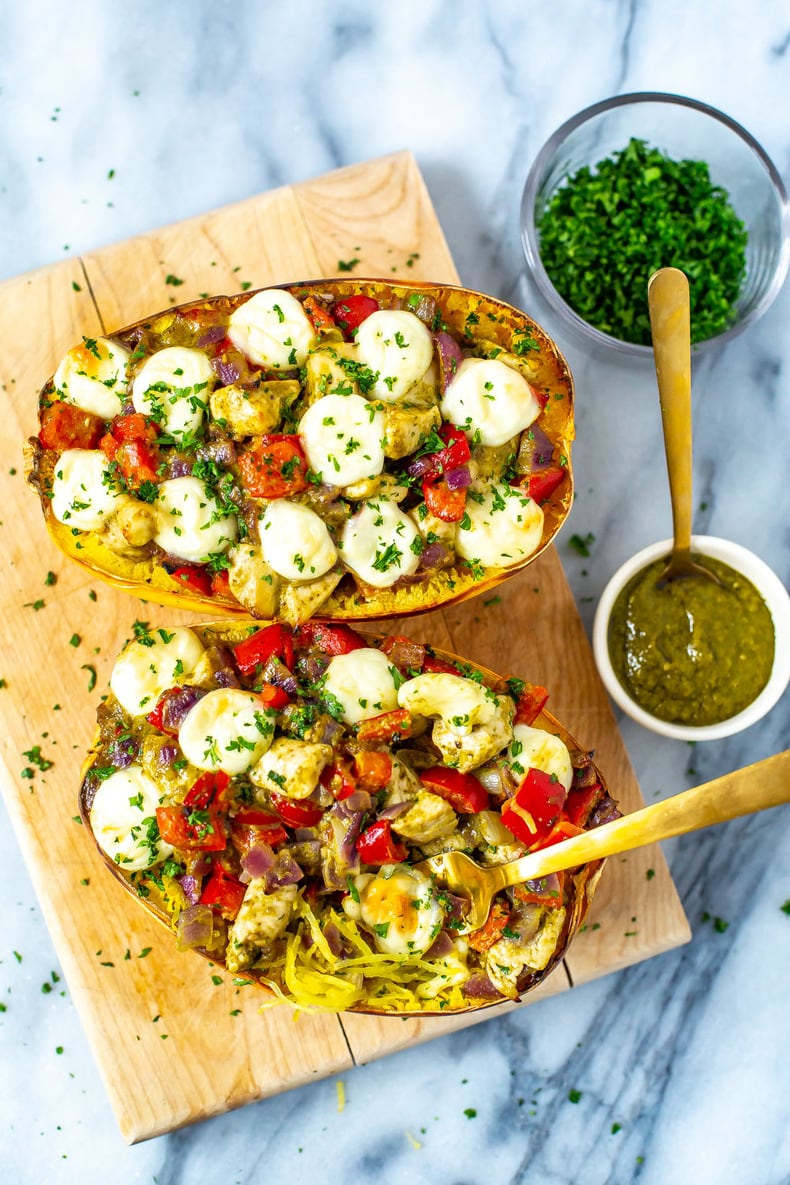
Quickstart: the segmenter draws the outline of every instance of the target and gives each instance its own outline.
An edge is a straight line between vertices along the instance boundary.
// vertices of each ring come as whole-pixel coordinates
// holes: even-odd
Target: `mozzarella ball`
[[[237,539],[238,526],[235,514],[226,515],[204,481],[192,475],[171,479],[160,484],[155,505],[157,526],[155,541],[167,553],[191,563],[206,563],[212,553],[223,552]]]
[[[272,501],[266,507],[260,519],[259,533],[263,557],[273,570],[285,578],[297,583],[313,580],[325,574],[335,564],[337,552],[328,528],[320,516],[307,506],[283,498]]]
[[[110,689],[124,710],[134,717],[150,712],[163,692],[171,687],[188,681],[204,652],[204,647],[193,631],[184,626],[172,630],[156,629],[147,632],[143,639],[130,642],[117,658],[110,679]]]
[[[476,724],[488,722],[496,710],[496,697],[486,688],[475,681],[451,673],[429,672],[405,681],[398,690],[398,704],[413,714],[442,718],[452,730],[461,735],[469,733]]]
[[[125,768],[117,770],[99,784],[91,809],[91,828],[97,842],[108,857],[126,872],[142,871],[158,863],[172,854],[173,848],[161,840],[155,831],[155,838],[150,838],[148,820],[154,817],[160,798],[158,787],[139,765],[133,764]]]
[[[228,337],[253,363],[275,369],[292,369],[303,365],[315,337],[315,331],[300,302],[286,291],[274,289],[259,292],[234,311],[229,319]]]
[[[543,532],[544,514],[540,506],[521,491],[503,483],[489,486],[481,492],[471,492],[467,502],[465,520],[458,524],[456,535],[456,552],[464,559],[490,567],[508,568],[520,562],[535,552],[541,543]]]
[[[94,339],[83,337],[83,343],[69,350],[60,363],[54,375],[54,385],[61,397],[66,401],[84,410],[109,420],[120,414],[127,395],[128,387],[127,366],[131,353],[119,344],[109,339],[101,337]]]
[[[395,683],[395,671],[385,655],[377,649],[371,647],[357,649],[349,653],[332,657],[324,677],[324,689],[340,704],[344,721],[351,725],[397,708],[398,698]]]
[[[376,875],[363,874],[355,880],[359,902],[355,901],[351,895],[345,897],[342,904],[346,913],[371,931],[377,950],[384,954],[408,956],[425,953],[434,942],[444,923],[444,912],[429,877],[414,868],[396,864],[383,866]]]
[[[359,359],[378,375],[370,394],[389,403],[404,395],[423,377],[433,358],[433,338],[423,322],[414,314],[405,310],[380,310],[367,317],[359,326],[355,337]]]
[[[412,518],[400,509],[397,503],[382,498],[362,503],[357,513],[347,520],[343,530],[340,547],[341,556],[346,565],[369,585],[379,588],[391,587],[402,576],[413,574],[418,569],[422,545],[420,534]]]
[[[197,431],[202,424],[215,376],[207,355],[201,350],[184,347],[168,347],[154,353],[144,363],[134,378],[132,400],[135,410],[146,415],[160,426],[162,432],[178,440]]]
[[[533,390],[520,373],[497,359],[468,358],[462,362],[440,405],[443,417],[473,436],[483,445],[496,447],[505,443],[533,423],[540,413],[541,408]]]
[[[383,471],[385,458],[384,449],[385,425],[384,413],[359,395],[335,395],[321,397],[304,413],[299,425],[299,432],[310,467],[328,485],[344,487],[366,478],[375,477]]]
[[[106,520],[114,511],[118,492],[113,487],[109,462],[101,450],[70,449],[65,451],[58,460],[53,479],[51,505],[53,516],[64,525],[84,531],[99,530],[104,526]]]
[[[211,691],[197,702],[186,715],[179,728],[178,739],[184,755],[191,764],[202,770],[221,770],[233,776],[244,773],[261,758],[271,743],[274,730],[271,714],[267,713],[260,698],[251,692],[233,688],[220,688]]]
[[[568,748],[560,738],[546,731],[523,724],[517,724],[513,731],[513,740],[508,751],[508,762],[516,778],[523,778],[530,768],[536,768],[556,778],[566,790],[570,790],[573,779],[573,768]]]

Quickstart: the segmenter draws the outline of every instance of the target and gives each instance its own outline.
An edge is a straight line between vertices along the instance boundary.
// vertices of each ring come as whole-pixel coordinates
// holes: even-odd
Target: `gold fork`
[[[509,863],[483,868],[462,852],[452,851],[431,858],[415,866],[431,874],[454,894],[469,897],[470,904],[460,933],[466,933],[485,925],[493,896],[501,890],[618,853],[630,850],[790,801],[790,749],[728,774]]]

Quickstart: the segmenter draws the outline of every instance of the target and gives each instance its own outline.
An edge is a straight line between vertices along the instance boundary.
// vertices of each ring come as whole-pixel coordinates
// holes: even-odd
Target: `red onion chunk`
[[[418,300],[414,301],[410,298],[407,306],[409,311],[413,313],[429,327],[433,322],[436,314],[436,301],[434,297],[429,295],[420,295]]]
[[[234,363],[226,361],[218,357],[211,359],[211,364],[222,386],[230,385],[238,381],[241,373],[239,367]]]
[[[276,854],[273,866],[265,875],[265,880],[268,892],[291,884],[295,884],[303,878],[303,872],[300,866],[287,850],[283,849]]]
[[[207,694],[205,690],[194,686],[186,686],[174,695],[168,695],[164,702],[162,713],[162,725],[165,730],[172,733],[177,732],[187,714],[195,705],[201,699]]]
[[[445,958],[453,952],[454,948],[454,944],[451,936],[446,930],[442,930],[439,934],[434,942],[425,954],[425,958],[430,959],[436,959]]]
[[[242,869],[252,878],[263,878],[271,871],[275,863],[275,855],[271,846],[262,841],[258,841],[250,847],[241,860]]]
[[[434,469],[436,463],[434,454],[430,453],[426,453],[412,461],[407,467],[407,473],[412,477],[417,478],[421,478]]]
[[[168,477],[175,478],[192,475],[192,461],[175,453],[170,460],[168,467]]]
[[[177,759],[179,750],[177,746],[170,742],[165,742],[159,749],[156,759],[156,764],[161,768],[168,768]]]
[[[482,974],[474,974],[463,984],[462,989],[463,994],[468,997],[489,1000],[493,1000],[502,998],[500,992],[486,975]]]
[[[448,549],[441,542],[434,542],[427,545],[423,551],[420,558],[420,565],[424,568],[431,568],[436,567],[445,562],[449,555]]]
[[[197,451],[197,455],[200,460],[213,462],[226,466],[234,463],[236,458],[235,448],[232,442],[228,440],[215,440],[202,445]]]
[[[129,736],[123,740],[119,739],[112,742],[108,749],[108,757],[112,765],[117,768],[125,768],[134,762],[138,754],[139,748],[139,743]]]
[[[377,818],[390,819],[395,819],[410,809],[414,804],[414,800],[407,800],[383,808],[378,813]]]
[[[210,948],[212,943],[213,929],[213,916],[210,907],[194,903],[179,914],[176,924],[177,941],[179,949],[184,950],[198,947]]]
[[[556,873],[553,873],[541,878],[525,882],[527,887],[531,892],[543,894],[554,894],[559,898],[561,889],[559,878]]]
[[[209,345],[216,344],[222,340],[226,335],[226,328],[222,325],[218,324],[207,328],[197,340],[196,345],[199,348],[203,348]]]
[[[199,900],[201,889],[199,880],[195,876],[185,875],[178,878],[178,882],[188,903],[193,906],[197,904]]]
[[[553,456],[553,445],[543,429],[537,424],[533,423],[525,435],[525,439],[531,447],[531,462],[529,468],[530,472],[540,471],[551,465]]]
[[[449,334],[443,331],[436,334],[434,338],[441,362],[443,390],[448,387],[455,375],[463,360],[463,354],[457,341]]]
[[[457,490],[466,488],[470,485],[472,480],[471,473],[467,465],[461,465],[446,471],[445,478],[448,488],[452,490]]]

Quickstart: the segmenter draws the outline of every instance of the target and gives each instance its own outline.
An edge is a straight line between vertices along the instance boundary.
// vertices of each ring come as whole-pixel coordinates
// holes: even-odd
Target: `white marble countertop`
[[[728,112],[760,140],[787,181],[790,171],[790,13],[785,0],[749,6],[730,0],[645,0],[641,3],[493,0],[471,4],[408,0],[393,4],[195,0],[189,4],[30,1],[4,7],[4,56],[0,82],[0,278],[269,189],[401,148],[415,152],[464,283],[521,304],[555,334],[558,327],[524,282],[517,213],[526,170],[546,137],[573,111],[613,94],[648,88],[690,94]],[[790,917],[780,908],[790,897],[790,807],[667,844],[666,851],[693,930],[692,944],[604,980],[343,1075],[347,1101],[341,1114],[331,1079],[129,1149],[120,1138],[4,810],[0,809],[0,884],[6,904],[0,944],[0,1171],[13,1185],[99,1185],[107,1180],[175,1185],[230,1185],[306,1178],[316,1185],[339,1182],[555,1185],[643,1182],[653,1185],[779,1185],[790,1180],[787,1102],[790,1085]],[[760,323],[695,369],[695,530],[729,537],[757,551],[786,582],[790,574],[785,461],[790,437],[790,286]],[[578,390],[577,499],[571,530],[595,536],[589,560],[557,545],[586,626],[608,576],[626,555],[671,532],[654,378],[648,368],[588,357],[560,334]],[[738,736],[689,748],[622,721],[623,736],[648,801],[756,760],[788,746],[788,695],[764,721]],[[641,492],[624,505],[623,489]]]

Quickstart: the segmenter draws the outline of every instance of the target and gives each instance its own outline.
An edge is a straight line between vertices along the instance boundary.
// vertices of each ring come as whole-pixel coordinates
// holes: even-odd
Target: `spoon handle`
[[[692,435],[689,286],[686,275],[677,268],[667,267],[657,271],[649,278],[647,294],[664,439],[673,519],[674,553],[689,553],[691,545],[692,498]]]
[[[517,884],[597,859],[633,849],[785,803],[790,802],[790,749],[651,805],[584,833],[500,867],[505,877],[502,886]]]

